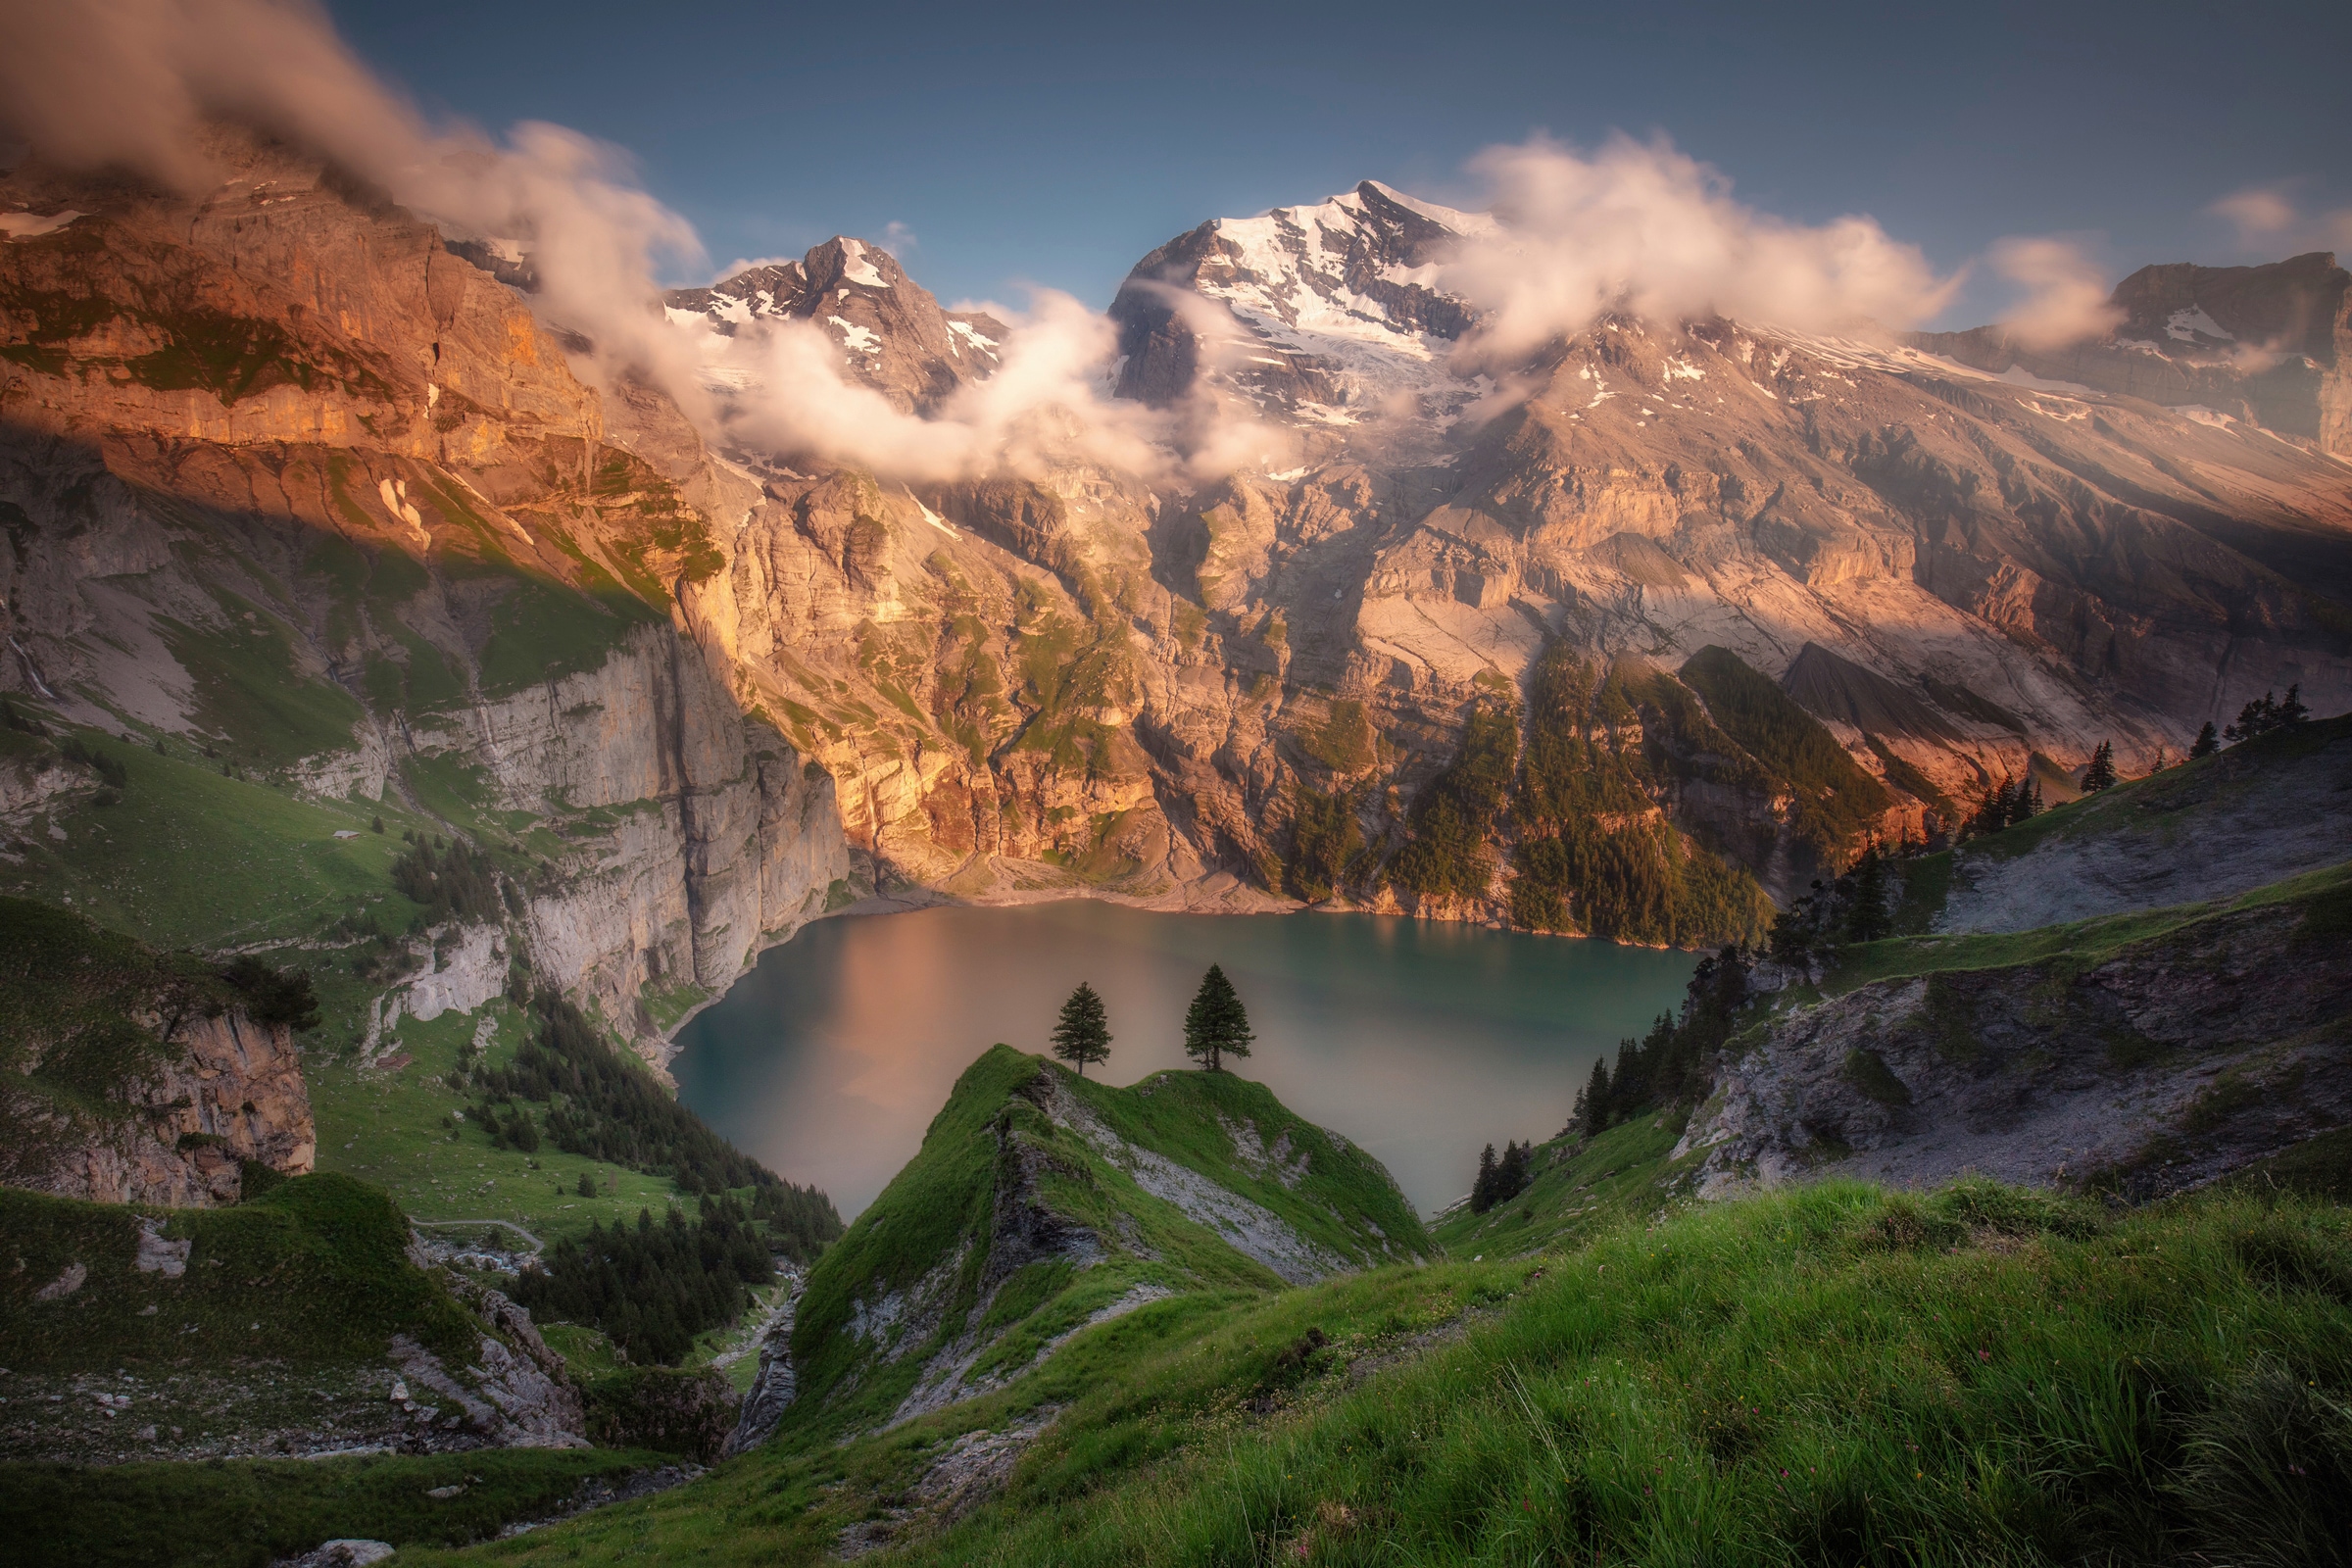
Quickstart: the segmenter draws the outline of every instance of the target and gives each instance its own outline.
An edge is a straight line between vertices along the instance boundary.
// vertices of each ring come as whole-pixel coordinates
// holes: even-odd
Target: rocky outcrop
[[[24,1104],[22,1153],[51,1148],[45,1170],[25,1169],[13,1160],[6,1178],[11,1184],[104,1202],[180,1205],[233,1202],[241,1196],[243,1164],[251,1160],[286,1175],[308,1174],[315,1166],[318,1139],[298,1049],[284,1026],[265,1027],[234,1011],[192,1020],[173,1039],[183,1054],[164,1057],[118,1088],[117,1116],[74,1115],[55,1102],[38,1109]]]
[[[22,900],[0,900],[0,1110],[13,1131],[0,1145],[0,1183],[103,1202],[199,1206],[238,1200],[249,1163],[291,1176],[311,1172],[318,1152],[316,1126],[294,1036],[284,1021],[257,1022],[246,996],[207,965],[181,956],[160,955],[72,915]]]
[[[793,1399],[798,1385],[791,1355],[792,1332],[799,1298],[805,1282],[798,1270],[788,1273],[787,1295],[760,1335],[758,1347],[758,1370],[739,1406],[735,1425],[722,1446],[721,1456],[731,1456],[760,1444],[773,1434]]]
[[[1907,1186],[1932,1186],[1971,1172],[2028,1185],[2108,1188],[2138,1200],[2193,1186],[2352,1120],[2352,1034],[2346,1031],[2341,1000],[2352,991],[2352,953],[2341,940],[2346,895],[2340,882],[2332,892],[2213,913],[2111,954],[1880,981],[1776,1021],[1719,1076],[1713,1097],[1691,1119],[1675,1156],[1700,1155],[1696,1181],[1704,1197],[1840,1173]]]

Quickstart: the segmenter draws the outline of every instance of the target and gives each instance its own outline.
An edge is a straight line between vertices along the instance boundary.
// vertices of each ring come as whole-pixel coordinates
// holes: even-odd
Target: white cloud
[[[2352,254],[2352,208],[2305,214],[2282,186],[2248,186],[2212,204],[2206,212],[2232,224],[2240,249],[2273,259],[2319,249]]]
[[[2058,238],[2013,236],[1997,241],[1986,254],[1994,272],[2023,289],[2023,297],[1999,320],[2011,337],[2029,349],[2047,351],[2104,335],[2123,320],[2126,313],[2110,303],[2112,289],[2102,269],[2078,244]]]
[[[1471,348],[1483,358],[1505,364],[1614,310],[1668,323],[1713,315],[1817,332],[1912,325],[1933,316],[1949,298],[1959,279],[1938,277],[1917,247],[1894,241],[1871,219],[1850,215],[1817,226],[1789,222],[1734,201],[1727,177],[1661,139],[1641,143],[1620,134],[1590,155],[1543,137],[1479,153],[1469,167],[1486,181],[1504,229],[1496,235],[1469,240],[1442,272],[1443,283],[1488,313]]]

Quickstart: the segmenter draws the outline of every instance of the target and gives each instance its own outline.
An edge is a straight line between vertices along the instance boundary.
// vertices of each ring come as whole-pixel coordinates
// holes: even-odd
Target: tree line
[[[634,1228],[618,1222],[609,1231],[593,1220],[586,1239],[558,1241],[535,1266],[523,1269],[513,1291],[515,1299],[542,1321],[566,1321],[594,1326],[624,1350],[628,1360],[642,1364],[674,1364],[690,1351],[698,1334],[736,1321],[749,1303],[749,1288],[773,1281],[769,1250],[732,1196],[705,1196],[699,1204],[699,1222],[690,1224],[681,1209],[673,1206],[659,1224],[642,1208]]]
[[[669,1178],[685,1193],[714,1196],[750,1188],[752,1214],[767,1226],[770,1243],[796,1258],[807,1258],[843,1232],[837,1211],[822,1192],[787,1183],[719,1137],[692,1111],[667,1095],[642,1070],[622,1061],[585,1013],[551,988],[540,992],[532,1006],[538,1025],[507,1066],[478,1070],[473,1079],[483,1097],[469,1114],[494,1140],[531,1151],[541,1133],[524,1102],[545,1104],[545,1136],[564,1152]]]

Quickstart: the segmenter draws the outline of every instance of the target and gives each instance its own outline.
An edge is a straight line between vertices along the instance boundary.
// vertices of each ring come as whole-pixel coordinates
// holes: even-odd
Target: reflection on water
[[[1561,1126],[1594,1057],[1679,1002],[1693,956],[1374,915],[1199,916],[1146,912],[1099,903],[1071,902],[1015,908],[946,908],[820,921],[762,956],[754,971],[683,1030],[674,1068],[684,1101],[737,1145],[791,1180],[822,1186],[849,1218],[865,1206],[911,1154],[962,1068],[994,1041],[1043,1054],[1061,1000],[1083,979],[1105,997],[1114,1043],[1102,1074],[1118,1084],[1182,1065],[1181,1016],[1208,962],[1221,963],[1245,1001],[1258,1039],[1243,1069],[1303,1115],[1345,1134],[1380,1158],[1425,1214],[1467,1190],[1481,1144],[1551,1137]]]

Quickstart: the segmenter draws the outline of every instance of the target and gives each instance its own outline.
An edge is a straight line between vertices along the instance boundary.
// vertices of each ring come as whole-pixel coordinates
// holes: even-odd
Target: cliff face
[[[789,933],[850,870],[829,780],[743,705],[679,596],[727,565],[678,483],[604,435],[608,395],[580,383],[521,297],[445,247],[433,230],[302,159],[223,143],[238,177],[195,207],[137,188],[61,181],[34,167],[7,178],[15,201],[74,201],[85,215],[42,237],[0,245],[0,304],[11,343],[0,365],[0,576],[11,639],[5,684],[57,719],[180,743],[239,772],[324,795],[398,799],[509,855],[520,899],[468,916],[504,931],[469,937],[377,1005],[376,1020],[476,1006],[507,985],[510,959],[594,1003],[653,1055],[677,1008],[725,986],[762,944]],[[710,465],[674,411],[625,387],[609,399],[644,445],[701,494]],[[38,758],[9,760],[9,820],[39,833],[46,803],[86,780]],[[643,992],[668,1003],[658,1023]]]

